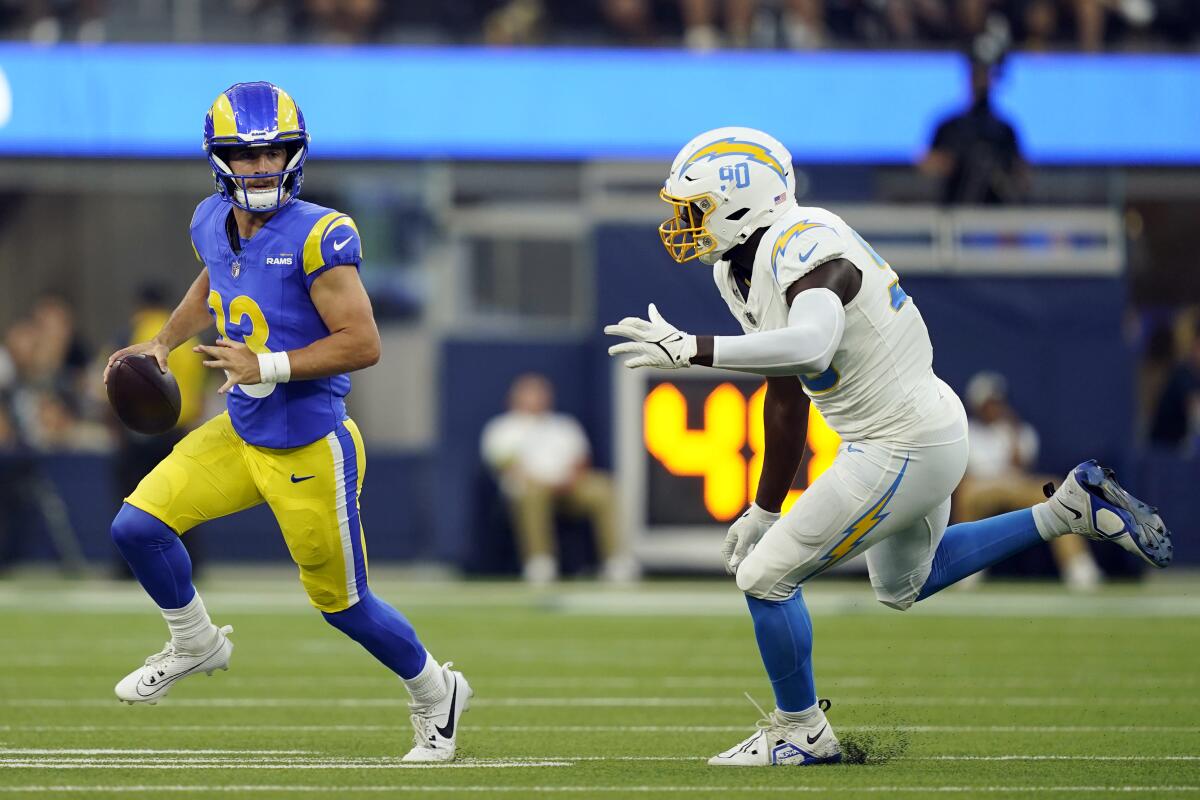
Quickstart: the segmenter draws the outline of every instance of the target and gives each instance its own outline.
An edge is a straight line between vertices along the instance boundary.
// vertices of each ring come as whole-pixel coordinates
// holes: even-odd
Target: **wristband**
[[[291,376],[290,360],[287,351],[258,354],[260,373],[260,383],[266,384],[285,383],[289,381]]]

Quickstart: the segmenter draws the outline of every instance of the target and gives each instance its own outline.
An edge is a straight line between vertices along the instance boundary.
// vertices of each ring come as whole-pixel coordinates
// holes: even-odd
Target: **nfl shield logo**
[[[233,278],[237,278],[239,276],[241,269],[240,262],[237,260],[233,260],[231,267],[231,273]]]

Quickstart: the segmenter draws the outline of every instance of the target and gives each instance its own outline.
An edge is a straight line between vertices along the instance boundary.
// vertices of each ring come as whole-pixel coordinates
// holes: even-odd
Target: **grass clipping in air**
[[[853,765],[882,765],[905,754],[909,745],[909,734],[900,728],[850,732],[839,736],[843,757],[842,763]]]

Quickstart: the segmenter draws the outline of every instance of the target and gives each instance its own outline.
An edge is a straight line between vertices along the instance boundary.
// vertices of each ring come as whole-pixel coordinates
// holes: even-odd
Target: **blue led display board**
[[[685,141],[704,129],[733,123],[765,129],[786,143],[800,162],[912,163],[924,151],[936,122],[967,102],[966,67],[960,56],[944,53],[721,53],[700,55],[677,51],[117,45],[44,47],[0,44],[0,155],[197,157],[204,112],[220,90],[238,80],[269,80],[284,86],[299,102],[313,134],[313,157],[538,159],[669,158]],[[1027,156],[1035,163],[1200,163],[1200,56],[1017,55],[1011,59],[997,91],[997,105],[1016,125]]]

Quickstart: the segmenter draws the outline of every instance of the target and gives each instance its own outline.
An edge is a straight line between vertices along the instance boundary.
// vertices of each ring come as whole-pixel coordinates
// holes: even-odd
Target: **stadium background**
[[[1200,291],[1195,261],[1200,141],[1199,58],[1189,52],[1197,20],[1187,3],[988,3],[828,3],[466,2],[439,4],[363,2],[128,2],[8,4],[2,17],[10,40],[0,46],[0,322],[6,334],[0,373],[8,485],[4,507],[4,562],[51,557],[77,537],[89,562],[111,559],[106,527],[117,502],[112,454],[117,436],[99,388],[97,361],[127,334],[138,291],[152,284],[173,304],[195,273],[185,231],[192,207],[212,186],[198,143],[203,114],[215,93],[237,80],[267,79],[286,87],[302,105],[313,137],[304,196],[353,214],[365,235],[365,276],[384,335],[383,363],[355,379],[350,408],[366,434],[371,461],[362,510],[373,559],[437,563],[472,572],[512,571],[512,548],[496,525],[495,492],[479,459],[479,435],[517,374],[535,369],[551,378],[561,408],[584,423],[600,467],[619,467],[621,419],[641,409],[621,406],[600,328],[652,300],[686,330],[733,331],[704,267],[676,267],[664,259],[653,228],[664,212],[655,192],[675,149],[699,130],[731,122],[763,127],[782,139],[796,156],[801,202],[840,210],[894,265],[931,326],[938,370],[958,391],[981,369],[1006,375],[1014,407],[1042,434],[1038,469],[1058,474],[1083,457],[1098,457],[1165,509],[1178,537],[1177,560],[1195,563],[1191,532],[1200,521],[1195,396],[1190,428],[1167,445],[1149,439],[1165,376],[1185,368]],[[1020,202],[1002,207],[955,207],[939,203],[939,182],[917,170],[938,121],[967,104],[968,53],[991,59],[1004,52],[995,105],[1014,124],[1031,171]],[[286,553],[262,507],[198,531],[207,561],[280,560]],[[70,343],[42,361],[22,361],[20,341],[46,317],[55,305]],[[652,568],[715,567],[713,547],[697,558],[651,557]],[[676,491],[693,498],[700,478],[687,476]],[[627,515],[631,529],[644,527],[639,506]],[[220,408],[211,390],[203,414]]]
[[[779,795],[851,797],[1200,797],[1197,552],[1200,404],[1200,225],[1200,12],[1187,0],[309,0],[0,0],[0,706],[0,794],[15,797],[658,797],[724,800]],[[1176,565],[1145,575],[1113,546],[1092,549],[1112,580],[1096,593],[1068,593],[1043,547],[995,572],[1029,577],[943,592],[903,615],[879,606],[862,576],[816,580],[804,593],[814,619],[816,683],[852,765],[804,770],[709,770],[702,762],[744,736],[769,690],[744,602],[716,561],[724,525],[705,507],[702,476],[673,475],[648,448],[642,412],[649,389],[672,381],[687,399],[688,430],[655,427],[667,440],[752,439],[738,399],[719,421],[704,414],[712,376],[634,373],[611,364],[599,328],[656,300],[668,318],[693,331],[734,331],[705,268],[671,264],[654,230],[666,210],[656,195],[673,152],[698,131],[729,123],[756,125],[780,136],[796,157],[800,201],[837,209],[893,264],[932,329],[937,371],[961,392],[981,369],[1006,375],[1013,407],[1041,433],[1037,470],[1056,475],[1089,455],[1116,466],[1124,483],[1161,506],[1174,532]],[[154,462],[165,441],[124,439],[109,414],[100,381],[101,360],[120,342],[149,335],[197,272],[186,223],[213,184],[199,146],[205,109],[229,83],[262,78],[286,86],[304,110],[313,138],[303,197],[353,214],[364,237],[364,272],[384,338],[383,363],[355,377],[350,406],[369,443],[363,507],[375,592],[406,613],[433,654],[467,673],[475,691],[455,766],[405,773],[407,696],[394,677],[311,611],[271,516],[261,508],[192,531],[201,590],[216,623],[236,626],[233,670],[185,683],[153,709],[117,704],[111,686],[162,642],[162,622],[139,585],[121,580],[107,531],[124,483]],[[623,522],[652,578],[632,587],[578,578],[549,588],[524,586],[495,485],[480,460],[480,433],[519,372],[544,372],[622,490]],[[939,121],[967,105],[969,61],[1004,55],[994,107],[1015,126],[1028,167],[1008,204],[947,203],[927,157]],[[568,574],[589,574],[588,537],[568,524],[561,540]],[[198,391],[192,424],[222,407],[212,382]],[[995,151],[968,149],[965,165],[983,171]]]

